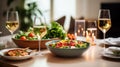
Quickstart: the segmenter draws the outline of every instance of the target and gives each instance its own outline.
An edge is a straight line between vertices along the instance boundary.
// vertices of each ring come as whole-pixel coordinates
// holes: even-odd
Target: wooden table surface
[[[103,49],[99,46],[95,45],[97,46],[90,46],[90,47],[81,57],[73,58],[65,58],[57,57],[50,52],[50,51],[46,49],[41,51],[43,55],[41,56],[35,56],[29,59],[25,60],[18,61],[14,61],[6,60],[2,58],[0,58],[0,67],[16,67],[16,66],[21,67],[120,67],[120,59],[116,59],[106,58],[101,56],[101,53]],[[6,41],[10,39],[10,36],[6,36],[4,37],[0,37],[0,40],[6,40]],[[13,65],[14,65],[14,66],[10,66]]]

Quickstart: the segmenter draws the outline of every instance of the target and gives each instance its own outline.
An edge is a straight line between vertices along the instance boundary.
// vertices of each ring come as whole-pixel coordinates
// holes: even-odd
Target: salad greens
[[[59,23],[55,22],[51,22],[51,26],[47,25],[47,34],[41,39],[47,39],[56,38],[65,39],[66,37],[66,33],[63,28]],[[36,35],[35,36],[35,32],[33,32],[33,28],[31,27],[30,27],[27,32],[21,31],[17,34],[16,34],[14,38],[17,39],[30,40],[37,40],[38,39]],[[23,36],[24,36],[24,37],[23,38]]]
[[[72,48],[70,49],[77,48],[87,48],[89,46],[88,43],[82,41],[76,40],[61,40],[55,43],[50,44],[49,46],[51,46],[53,48]]]
[[[31,36],[28,35],[32,32],[29,31],[29,32],[23,32],[23,31],[20,31],[18,34],[15,35],[15,37],[14,37],[15,39],[21,39],[21,37],[23,37],[24,36],[26,39],[24,39],[24,40],[37,40],[38,39],[37,36],[33,36],[32,38]],[[23,40],[23,39],[22,40]]]
[[[66,33],[63,28],[59,23],[55,22],[51,22],[51,27],[47,27],[48,31],[47,29],[47,33],[43,38],[43,39],[56,38],[65,39],[66,37]]]
[[[120,56],[120,51],[119,50],[116,50],[112,51],[115,56]]]

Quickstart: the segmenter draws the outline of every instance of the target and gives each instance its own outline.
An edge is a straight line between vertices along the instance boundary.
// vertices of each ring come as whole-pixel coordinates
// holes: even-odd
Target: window
[[[75,10],[76,4],[75,6],[76,3],[75,2],[77,1],[73,0],[26,0],[26,3],[35,2],[36,2],[39,9],[43,12],[45,17],[48,23],[53,17],[53,20],[55,20],[63,16],[71,16],[75,17],[75,14],[76,10],[75,12],[76,8]],[[51,15],[53,16],[50,16]]]
[[[26,0],[26,3],[36,2],[38,9],[40,9],[43,13],[46,19],[46,23],[49,23],[50,19],[50,0]]]

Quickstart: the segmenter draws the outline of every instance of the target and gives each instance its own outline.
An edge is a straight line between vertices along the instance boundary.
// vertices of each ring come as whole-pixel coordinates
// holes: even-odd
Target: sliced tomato
[[[20,38],[21,40],[25,40],[28,39],[24,36],[21,36]]]
[[[27,35],[30,37],[34,37],[35,35],[35,34],[31,32]]]
[[[75,42],[71,41],[70,40],[70,45],[73,46],[75,46]]]
[[[59,48],[63,46],[61,42],[59,42],[58,44],[57,42],[56,48]]]

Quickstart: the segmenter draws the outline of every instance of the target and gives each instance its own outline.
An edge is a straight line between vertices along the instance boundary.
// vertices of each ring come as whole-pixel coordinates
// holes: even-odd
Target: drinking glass
[[[105,35],[108,30],[110,29],[111,25],[110,10],[108,9],[101,9],[100,11],[99,9],[98,22],[98,27],[103,33],[103,37],[105,40]],[[105,44],[104,47],[105,49]]]
[[[88,21],[86,25],[86,41],[90,42],[92,44],[90,45],[95,45],[95,40],[97,36],[97,25],[96,21]]]
[[[12,36],[13,34],[19,27],[19,21],[18,12],[16,11],[7,11],[6,23],[6,27],[10,32]]]
[[[40,51],[40,47],[41,41],[40,41],[42,38],[43,37],[47,34],[47,30],[45,22],[45,18],[41,16],[42,17],[35,17],[34,20],[33,28],[34,32],[38,38],[38,47],[39,45],[38,50],[38,55],[42,55]]]
[[[77,37],[81,37],[85,36],[85,20],[75,20],[75,31],[74,32],[76,37],[79,38]]]

